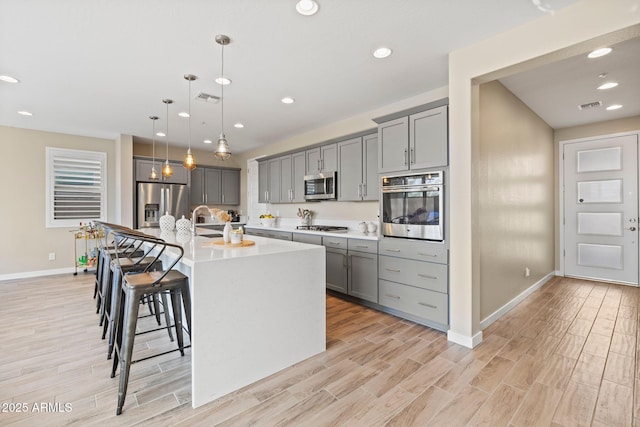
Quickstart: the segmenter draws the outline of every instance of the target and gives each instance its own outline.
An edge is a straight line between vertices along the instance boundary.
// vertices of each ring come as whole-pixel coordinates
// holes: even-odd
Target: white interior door
[[[638,204],[637,189],[638,185],[637,134],[564,144],[564,197],[565,275],[570,276],[588,278],[632,284],[638,285]]]

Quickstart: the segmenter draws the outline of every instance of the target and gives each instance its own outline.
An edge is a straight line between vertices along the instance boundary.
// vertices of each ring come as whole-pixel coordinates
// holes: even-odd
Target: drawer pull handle
[[[436,280],[437,278],[438,277],[430,275],[422,274],[418,273],[417,275],[420,277]]]
[[[400,270],[396,269],[385,268],[385,270],[392,272],[400,272]]]
[[[385,249],[386,251],[393,252],[400,252],[400,249]]]
[[[429,308],[436,309],[437,309],[437,306],[430,304],[422,302],[418,302],[418,304]]]
[[[368,246],[366,245],[356,245],[356,247],[361,248],[368,248]]]
[[[341,244],[340,242],[330,241],[326,243],[337,245],[341,245]]]
[[[432,254],[419,252],[418,255],[425,256],[433,257],[437,257],[439,255],[435,254]]]
[[[395,295],[391,294],[385,293],[385,296],[396,299],[400,299],[400,296]]]

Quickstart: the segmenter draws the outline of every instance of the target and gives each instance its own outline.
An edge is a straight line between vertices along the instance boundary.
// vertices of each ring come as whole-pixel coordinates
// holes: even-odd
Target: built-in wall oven
[[[426,173],[388,177],[382,177],[382,235],[387,236],[429,240],[444,241],[443,209],[444,193],[444,182],[443,171],[436,171]]]

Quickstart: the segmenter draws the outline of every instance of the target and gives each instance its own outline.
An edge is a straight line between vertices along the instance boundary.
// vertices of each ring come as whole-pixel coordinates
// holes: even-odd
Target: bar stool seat
[[[111,377],[114,378],[119,365],[120,372],[117,409],[116,414],[120,416],[125,401],[131,365],[139,361],[177,351],[184,357],[184,349],[191,347],[184,345],[182,310],[184,308],[187,326],[186,330],[189,335],[191,330],[191,305],[188,276],[172,268],[182,259],[183,251],[181,246],[160,241],[154,238],[146,237],[137,234],[133,236],[140,241],[145,242],[156,247],[155,256],[158,260],[166,249],[171,247],[178,251],[178,256],[171,254],[172,262],[168,262],[163,271],[146,271],[134,273],[122,273],[121,285],[117,296],[119,300],[112,309],[112,314],[118,317],[115,327],[114,357]],[[137,360],[132,360],[133,349],[136,332],[140,302],[145,295],[158,295],[169,294],[171,298],[171,305],[173,317],[173,326],[175,330],[177,348]],[[127,236],[125,232],[120,231],[113,233],[118,237]],[[145,333],[150,331],[139,332]]]

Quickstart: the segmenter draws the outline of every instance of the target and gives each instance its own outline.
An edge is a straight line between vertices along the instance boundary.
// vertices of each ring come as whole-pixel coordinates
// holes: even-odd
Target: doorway
[[[563,217],[564,275],[633,285],[638,286],[638,134],[606,136],[560,143],[561,157],[562,208]]]

